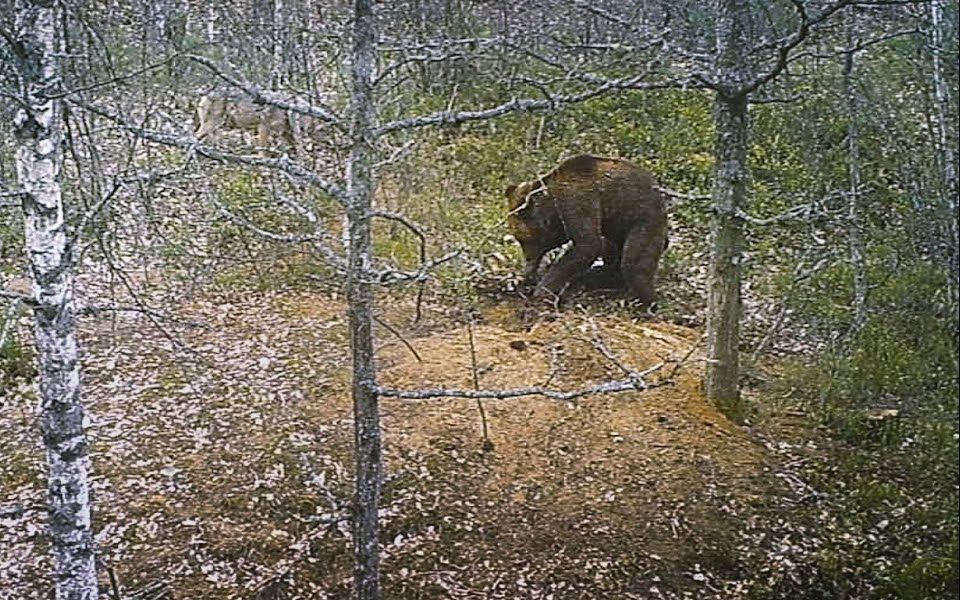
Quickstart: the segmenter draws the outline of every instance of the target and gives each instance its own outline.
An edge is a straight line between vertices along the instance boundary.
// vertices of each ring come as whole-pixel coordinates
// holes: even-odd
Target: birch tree
[[[53,581],[57,600],[93,600],[98,597],[89,482],[90,459],[81,398],[78,350],[74,324],[73,283],[70,246],[68,242],[60,182],[62,162],[61,101],[56,99],[60,86],[58,57],[62,51],[62,34],[59,24],[60,5],[56,2],[17,0],[15,37],[10,41],[20,85],[19,104],[14,120],[17,172],[24,218],[27,259],[34,283],[33,297],[29,302],[35,313],[34,334],[39,363],[42,438],[46,450],[51,543],[55,568]]]
[[[956,142],[956,117],[953,116],[954,129],[951,134],[951,108],[950,87],[945,76],[943,55],[946,50],[944,40],[946,30],[943,0],[932,0],[929,7],[930,21],[930,43],[936,136],[935,143],[937,166],[940,173],[940,191],[945,214],[947,233],[947,285],[949,308],[954,332],[960,331],[960,295],[958,291],[960,276],[960,243],[958,237],[957,197],[958,193],[957,166],[957,158],[954,146]],[[956,53],[956,38],[951,45]]]
[[[865,325],[867,318],[867,289],[866,266],[861,213],[861,185],[860,140],[858,124],[860,107],[861,102],[854,77],[857,37],[857,24],[856,13],[852,13],[848,15],[847,30],[847,48],[843,60],[843,90],[847,116],[847,141],[848,199],[847,224],[850,259],[853,275],[853,319],[846,336],[848,340],[854,338]]]

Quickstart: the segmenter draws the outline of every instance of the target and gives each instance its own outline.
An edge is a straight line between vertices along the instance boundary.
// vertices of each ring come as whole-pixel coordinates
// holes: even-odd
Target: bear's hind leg
[[[624,243],[621,260],[621,270],[628,295],[644,304],[652,304],[656,299],[654,287],[654,280],[660,258],[665,246],[665,233],[660,231],[654,231],[646,224],[637,224],[628,234]]]

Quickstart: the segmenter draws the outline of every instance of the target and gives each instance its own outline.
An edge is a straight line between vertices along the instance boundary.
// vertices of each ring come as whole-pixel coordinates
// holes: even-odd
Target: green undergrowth
[[[958,442],[958,393],[957,339],[938,306],[942,298],[942,270],[921,266],[881,280],[871,291],[869,320],[864,328],[844,346],[826,353],[812,365],[792,368],[779,384],[800,391],[827,437],[822,446],[828,450],[807,470],[814,486],[826,494],[815,518],[825,540],[812,585],[797,598],[848,598],[914,600],[958,598],[958,472],[960,465]]]

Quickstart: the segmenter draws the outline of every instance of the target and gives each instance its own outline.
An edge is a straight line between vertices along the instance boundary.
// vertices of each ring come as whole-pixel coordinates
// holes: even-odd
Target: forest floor
[[[406,388],[457,387],[490,389],[546,384],[558,390],[573,390],[668,361],[647,379],[654,389],[563,402],[536,397],[483,401],[490,442],[486,445],[476,400],[382,400],[386,477],[382,517],[385,598],[586,599],[737,599],[789,577],[803,546],[804,527],[782,518],[800,487],[774,444],[757,431],[731,424],[700,393],[699,331],[619,311],[567,310],[559,318],[521,319],[516,302],[490,303],[469,327],[428,305],[420,325],[409,325],[410,306],[385,300],[380,315],[402,334],[409,347],[385,328],[378,328],[381,385]],[[352,575],[348,523],[338,519],[349,502],[352,444],[348,341],[343,301],[311,291],[285,291],[197,301],[176,311],[180,318],[204,324],[165,334],[139,317],[87,320],[82,325],[85,398],[90,410],[98,541],[104,565],[127,590],[160,581],[175,599],[270,598],[347,599]],[[0,597],[45,599],[50,575],[44,540],[43,458],[36,423],[35,393],[26,386],[4,392],[0,512]]]

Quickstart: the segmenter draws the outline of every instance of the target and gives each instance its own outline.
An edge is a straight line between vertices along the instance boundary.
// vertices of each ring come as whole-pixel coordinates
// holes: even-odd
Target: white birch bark
[[[741,311],[741,297],[743,222],[737,216],[737,211],[744,208],[747,193],[748,107],[746,94],[742,90],[748,75],[741,61],[746,47],[745,32],[749,8],[745,0],[720,0],[717,29],[717,53],[716,78],[720,85],[715,97],[713,118],[716,130],[715,152],[716,162],[712,194],[711,245],[707,333],[707,355],[709,359],[706,370],[705,387],[707,395],[727,417],[739,423],[743,418],[743,406],[739,391],[739,327]]]
[[[274,0],[273,5],[272,30],[272,42],[271,89],[276,90],[281,89],[283,83],[284,63],[284,46],[285,34],[283,12],[284,14],[284,5],[283,0]]]
[[[58,55],[61,51],[61,33],[58,28],[59,3],[17,0],[16,53],[24,105],[19,107],[14,119],[17,173],[22,192],[27,257],[34,281],[35,321],[35,341],[39,364],[42,435],[47,457],[51,547],[54,559],[54,587],[57,600],[92,600],[98,598],[89,486],[89,446],[84,429],[84,411],[81,401],[78,354],[73,315],[73,283],[60,183],[62,159],[61,144],[61,103],[48,97],[60,89]]]
[[[213,43],[217,41],[218,34],[217,25],[217,19],[218,17],[215,4],[211,3],[206,6],[206,10],[204,16],[204,35],[206,43]]]
[[[951,134],[949,113],[950,101],[950,87],[945,78],[943,62],[944,40],[944,0],[933,0],[930,4],[930,27],[933,89],[934,94],[938,168],[941,176],[941,190],[945,212],[948,242],[948,258],[947,289],[953,329],[955,334],[960,328],[960,294],[958,290],[960,275],[960,243],[958,243],[958,190],[957,157],[952,144],[956,139],[956,131]]]
[[[382,466],[379,401],[376,391],[376,372],[373,339],[373,292],[371,283],[366,275],[371,266],[371,211],[374,182],[372,169],[375,113],[372,82],[376,65],[376,36],[373,0],[355,0],[351,75],[352,83],[350,114],[351,149],[347,166],[348,221],[349,233],[347,293],[353,364],[353,395],[355,424],[356,482],[353,521],[353,531],[355,558],[355,597],[359,600],[377,600],[381,599],[379,563],[379,532],[378,513],[381,491]]]

